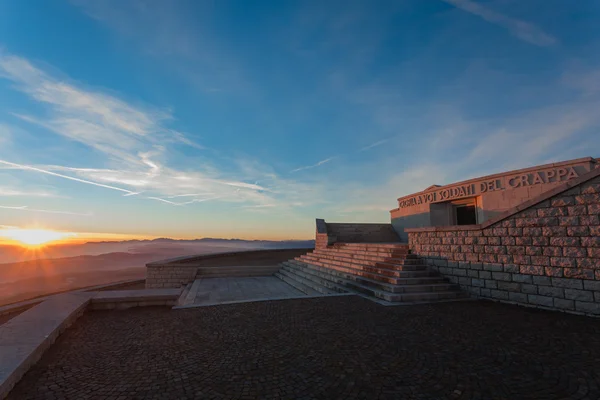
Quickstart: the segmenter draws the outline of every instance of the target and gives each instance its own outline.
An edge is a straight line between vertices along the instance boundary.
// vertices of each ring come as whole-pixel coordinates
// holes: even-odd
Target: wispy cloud
[[[251,176],[251,182],[243,181],[213,166],[207,159],[194,170],[178,170],[165,163],[173,153],[170,145],[177,143],[185,144],[199,151],[204,148],[182,134],[163,125],[174,117],[168,112],[147,107],[135,106],[110,94],[84,88],[80,84],[68,83],[68,79],[58,79],[35,66],[26,59],[0,52],[0,76],[14,82],[16,88],[47,107],[47,114],[42,117],[13,113],[17,118],[46,128],[61,136],[81,143],[105,156],[109,168],[90,168],[86,166],[39,165],[35,166],[0,160],[0,164],[7,168],[32,171],[124,193],[125,196],[133,198],[142,193],[153,200],[173,205],[200,203],[209,199],[197,198],[183,203],[167,200],[171,196],[186,196],[191,193],[208,192],[211,198],[229,202],[271,203],[276,200],[269,193],[275,193],[275,189],[253,183],[264,176]],[[279,197],[286,195],[279,193]]]
[[[19,211],[36,212],[42,213],[59,214],[67,215],[82,216],[92,216],[92,213],[81,213],[66,211],[55,210],[37,209],[33,209],[26,206],[6,206],[0,205],[0,209],[6,209]]]
[[[15,83],[15,88],[25,93],[35,100],[48,106],[48,114],[41,118],[18,113],[12,114],[22,120],[39,125],[69,139],[82,143],[110,156],[114,159],[137,163],[143,165],[144,159],[131,153],[135,149],[143,155],[156,150],[156,143],[177,142],[199,148],[203,148],[181,133],[165,127],[163,123],[173,118],[169,111],[147,107],[134,106],[114,96],[95,90],[83,88],[79,85],[55,77],[36,67],[26,59],[0,52],[0,76]]]
[[[264,204],[262,205],[253,205],[243,206],[240,208],[268,208],[277,207],[277,204]]]
[[[359,150],[360,152],[368,150],[386,143],[390,140],[389,139],[385,139],[373,143],[369,145],[364,147]]]
[[[471,0],[441,0],[465,11],[477,16],[491,23],[508,29],[511,34],[526,42],[539,46],[545,47],[554,45],[558,42],[556,38],[540,29],[536,26],[528,22],[512,18],[506,15],[502,14]]]
[[[197,197],[201,196],[214,195],[214,193],[189,193],[187,194],[183,194],[172,196],[168,196],[169,199],[175,198],[186,197]]]
[[[124,192],[130,194],[135,194],[132,191],[125,189],[113,186],[103,184],[82,179],[53,172],[44,169],[26,165],[15,163],[9,162],[4,160],[0,160],[0,164],[3,164],[16,169],[27,170],[33,171],[66,179],[78,182],[92,185],[118,191]]]
[[[54,193],[42,191],[30,191],[0,186],[0,197],[6,197],[10,196],[17,197],[48,197],[48,198],[52,197],[56,198],[57,197],[63,197],[65,196],[60,196]]]
[[[315,164],[298,168],[295,169],[289,172],[293,173],[304,170],[315,168],[325,164],[336,158],[337,157],[331,157],[320,161]]]

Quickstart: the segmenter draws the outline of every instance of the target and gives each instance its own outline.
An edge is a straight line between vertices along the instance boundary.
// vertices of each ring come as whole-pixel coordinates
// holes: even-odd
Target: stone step
[[[405,250],[368,250],[349,248],[343,248],[327,247],[321,250],[324,250],[333,253],[346,253],[365,256],[376,257],[388,257],[409,258],[416,256]]]
[[[418,258],[401,258],[379,257],[367,257],[349,253],[331,253],[321,250],[317,250],[306,254],[312,254],[321,256],[325,258],[336,259],[347,261],[354,261],[359,262],[362,264],[375,265],[376,263],[380,263],[396,265],[419,265],[423,264],[422,260]]]
[[[362,296],[368,297],[372,299],[381,298],[376,295],[380,291],[362,288],[359,286],[353,287],[345,280],[337,277],[330,274],[307,268],[306,267],[290,263],[286,263],[283,268],[284,270],[291,271],[295,274],[301,276],[306,279],[328,287],[337,287],[340,292],[349,292],[359,294]],[[382,296],[382,298],[387,296]]]
[[[238,266],[216,267],[199,267],[196,274],[196,279],[203,278],[232,277],[241,277],[264,276],[269,276],[278,271],[278,267],[275,265],[271,266]]]
[[[440,277],[440,275],[434,271],[427,268],[422,270],[412,271],[402,271],[386,269],[374,267],[365,267],[365,271],[373,272],[381,275],[385,275],[384,272],[389,272],[388,276],[399,279],[416,278]],[[360,270],[351,266],[346,265],[345,268],[350,268],[356,271],[360,271]],[[296,261],[304,262],[306,261],[297,260]],[[378,270],[380,271],[372,271],[372,269]],[[289,261],[293,261],[296,259],[288,260]]]
[[[337,242],[330,246],[333,247],[346,247],[350,248],[373,249],[409,249],[409,245],[406,243],[397,242],[391,243],[351,243]]]
[[[319,278],[310,274],[307,274],[302,271],[286,265],[281,265],[281,269],[278,273],[303,284],[308,287],[322,294],[343,293],[349,292],[345,288],[330,281]]]
[[[443,283],[447,281],[437,273],[426,268],[420,271],[400,271],[368,266],[363,266],[361,269],[351,265],[335,265],[324,263],[319,263],[321,267],[335,269],[353,274],[359,276],[387,283],[397,285],[408,284]],[[311,264],[313,262],[306,259],[295,260]]]
[[[464,297],[463,293],[459,291],[444,291],[444,290],[429,292],[399,293],[393,293],[366,287],[355,282],[351,281],[323,272],[312,269],[306,264],[302,265],[295,264],[291,262],[284,262],[284,270],[292,270],[298,275],[303,276],[307,279],[317,280],[323,284],[332,283],[349,291],[369,297],[383,300],[394,303],[399,302],[421,302],[436,301],[448,299],[454,299]]]
[[[318,255],[307,254],[295,258],[298,259],[303,259],[309,261],[320,262],[333,265],[347,266],[361,270],[367,267],[373,267],[397,271],[422,271],[428,269],[427,265],[423,264],[405,265],[398,265],[386,263],[365,264],[365,263],[358,261],[352,261],[352,259],[342,260],[335,260],[321,257]]]
[[[301,282],[283,271],[283,273],[281,270],[275,274],[276,277],[305,294],[311,296],[318,295],[322,293]]]
[[[355,264],[367,267],[385,270],[392,272],[393,271],[403,271],[415,269],[411,267],[419,267],[428,266],[421,260],[411,260],[411,263],[403,264],[396,264],[396,261],[378,261],[376,262],[359,259],[340,256],[334,256],[334,257],[318,252],[311,252],[302,256],[312,257],[341,262],[345,264]],[[418,270],[423,268],[417,268]]]
[[[442,281],[443,282],[424,283],[426,284],[413,282],[401,284],[397,283],[392,284],[383,282],[354,274],[350,271],[317,266],[312,264],[306,264],[305,268],[316,270],[333,275],[346,280],[355,282],[365,288],[371,288],[387,292],[394,293],[422,292],[451,290],[451,289],[459,287],[457,285]]]
[[[382,274],[380,273],[383,269],[367,266],[361,266],[356,264],[352,264],[328,261],[306,257],[301,257],[295,259],[295,260],[327,268],[340,270],[357,275],[387,283],[396,284],[398,279],[400,279],[399,273],[403,272],[407,272],[409,271],[403,271],[385,270],[391,272],[388,274]],[[427,271],[427,266],[421,270],[422,271]],[[410,272],[418,272],[412,270]]]
[[[362,254],[349,251],[331,251],[328,249],[319,249],[312,252],[315,253],[333,256],[351,258],[358,259],[366,261],[375,262],[397,262],[401,264],[405,264],[418,263],[420,259],[414,255],[393,255],[393,256],[382,254]]]

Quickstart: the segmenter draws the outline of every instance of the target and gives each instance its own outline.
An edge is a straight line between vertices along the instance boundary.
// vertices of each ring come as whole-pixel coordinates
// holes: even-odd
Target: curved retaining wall
[[[198,270],[202,268],[211,267],[250,266],[273,266],[306,253],[312,250],[312,248],[294,248],[290,249],[276,249],[243,251],[211,254],[182,257],[154,262],[146,264],[147,269],[146,278],[146,288],[178,288],[194,281],[198,274]]]
[[[459,226],[407,229],[409,244],[412,252],[422,257],[431,267],[475,296],[531,306],[600,316],[600,169],[597,168],[576,180],[566,183],[499,216],[483,225]]]

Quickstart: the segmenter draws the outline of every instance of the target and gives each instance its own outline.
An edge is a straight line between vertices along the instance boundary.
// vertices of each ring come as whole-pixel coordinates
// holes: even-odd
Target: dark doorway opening
[[[476,212],[476,207],[473,205],[460,205],[456,207],[456,221],[457,225],[473,225],[477,223]]]

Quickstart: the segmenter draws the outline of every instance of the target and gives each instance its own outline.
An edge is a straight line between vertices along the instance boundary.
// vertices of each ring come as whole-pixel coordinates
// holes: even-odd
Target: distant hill
[[[229,249],[250,249],[303,248],[314,247],[314,240],[293,240],[277,241],[207,238],[187,240],[181,240],[164,238],[149,240],[101,241],[76,244],[63,244],[50,246],[36,250],[31,250],[20,246],[10,245],[0,245],[0,264],[42,259],[50,259],[88,255],[97,255],[117,252],[136,253],[167,253],[164,258],[203,253],[210,247],[210,253],[220,249],[225,252]]]

